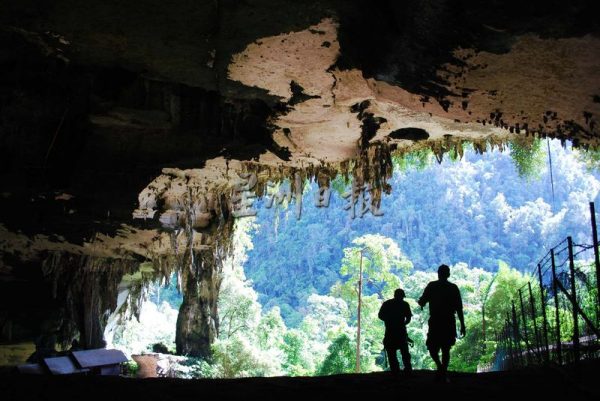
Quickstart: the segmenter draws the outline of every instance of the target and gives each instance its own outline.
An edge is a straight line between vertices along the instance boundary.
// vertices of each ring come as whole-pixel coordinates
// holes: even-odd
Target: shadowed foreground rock
[[[394,399],[425,400],[441,396],[449,400],[489,400],[528,399],[600,400],[597,378],[600,367],[600,361],[582,363],[579,368],[534,368],[516,371],[475,374],[455,373],[451,375],[451,384],[434,383],[434,373],[430,371],[417,371],[412,378],[395,378],[386,373],[377,373],[356,375],[352,374],[308,378],[300,377],[255,378],[220,380],[148,379],[130,379],[110,377],[84,376],[80,377],[18,376],[8,375],[0,376],[0,393],[5,400],[18,400],[57,399],[64,400],[103,399],[177,400],[220,399],[277,399],[300,398],[308,400],[321,399],[349,399],[364,398],[372,400]]]

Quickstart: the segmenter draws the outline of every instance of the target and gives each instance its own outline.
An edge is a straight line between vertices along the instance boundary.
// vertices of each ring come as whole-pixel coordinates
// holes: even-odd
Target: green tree
[[[596,171],[596,172],[600,171],[600,148],[590,148],[586,149],[580,148],[574,153],[579,161],[583,162],[587,170],[590,172]]]
[[[318,371],[318,375],[327,375],[353,372],[355,367],[355,358],[356,354],[350,338],[347,334],[342,334],[332,342],[328,349],[328,354],[323,363]]]
[[[282,318],[278,307],[273,307],[270,311],[262,316],[257,330],[258,339],[258,343],[261,348],[266,350],[271,349],[280,349],[284,341],[284,336],[287,330],[286,326]]]
[[[200,370],[209,372],[211,377],[227,377],[268,376],[283,374],[282,365],[283,352],[282,347],[287,329],[283,321],[278,307],[274,307],[264,315],[256,292],[252,287],[251,282],[246,279],[242,266],[247,258],[247,251],[253,249],[250,234],[256,227],[252,218],[237,220],[233,240],[233,254],[225,260],[218,302],[218,307],[220,320],[218,337],[212,345],[213,357],[209,366]]]
[[[449,369],[466,372],[477,372],[477,366],[481,361],[484,350],[483,340],[481,326],[481,313],[470,313],[465,316],[466,333],[464,338],[458,340],[452,351]]]
[[[491,293],[488,297],[485,307],[486,313],[486,326],[489,333],[500,332],[505,322],[507,311],[511,311],[512,301],[518,301],[518,289],[526,285],[530,278],[524,275],[517,270],[511,268],[504,262],[500,261],[496,279]]]
[[[311,294],[308,298],[307,302],[306,315],[301,326],[305,332],[311,336],[316,342],[326,343],[331,341],[342,333],[347,332],[350,313],[346,302],[342,299],[325,295]]]
[[[391,298],[395,289],[400,287],[401,283],[399,275],[406,275],[413,267],[412,263],[402,253],[396,242],[392,239],[381,235],[366,234],[351,241],[355,246],[344,249],[344,255],[340,269],[340,274],[346,279],[342,282],[338,282],[331,291],[344,300],[349,305],[351,313],[354,319],[357,302],[359,273],[362,265],[363,294],[377,294],[380,299]]]
[[[284,356],[283,369],[291,376],[303,376],[312,375],[315,369],[314,362],[314,356],[310,347],[310,341],[306,334],[302,331],[297,329],[291,329],[284,334],[282,348]]]
[[[305,346],[309,353],[310,357],[311,372],[314,373],[315,368],[321,365],[328,353],[328,348],[334,339],[338,338],[342,333],[351,336],[355,331],[348,325],[349,317],[349,312],[346,302],[342,299],[331,296],[324,296],[316,294],[312,294],[308,297],[305,315],[300,325],[300,330],[305,339]]]
[[[273,356],[257,348],[251,338],[236,335],[225,340],[218,340],[212,345],[213,357],[213,366],[211,370],[215,372],[214,376],[225,378],[260,376],[272,376],[282,374],[280,361],[271,357]]]
[[[392,156],[392,161],[394,165],[395,170],[404,172],[408,170],[413,169],[419,171],[423,170],[432,164],[434,160],[434,156],[430,148],[425,148],[417,150],[404,154]]]
[[[518,173],[520,177],[528,179],[539,178],[543,166],[545,162],[545,154],[542,140],[538,138],[534,138],[533,140],[521,136],[519,139],[512,140],[509,144],[510,154]]]
[[[392,239],[379,235],[367,234],[353,240],[354,247],[344,249],[344,256],[340,270],[340,274],[347,280],[335,284],[331,290],[332,295],[339,297],[345,301],[350,307],[350,315],[352,324],[357,324],[358,289],[361,267],[362,266],[362,283],[363,288],[361,322],[361,371],[369,371],[374,369],[375,356],[381,352],[384,328],[382,322],[378,319],[377,314],[383,300],[392,297],[395,289],[401,287],[400,275],[405,275],[413,268],[412,264],[401,252],[397,244]],[[365,359],[365,364],[362,363],[363,355]]]
[[[258,325],[260,320],[261,311],[261,307],[258,301],[258,296],[246,279],[241,268],[230,269],[226,266],[223,273],[223,279],[218,301],[219,319],[219,329],[218,334],[219,338],[224,339],[231,337],[239,333],[242,334],[256,331]]]

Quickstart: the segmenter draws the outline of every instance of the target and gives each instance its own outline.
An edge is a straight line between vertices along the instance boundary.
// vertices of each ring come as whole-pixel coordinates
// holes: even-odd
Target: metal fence
[[[496,334],[497,344],[495,358],[491,366],[487,366],[485,370],[503,370],[535,364],[556,364],[561,365],[585,359],[600,357],[600,313],[599,309],[600,301],[599,287],[600,265],[594,203],[590,203],[592,234],[591,244],[578,244],[568,237],[552,248],[539,262],[531,280],[514,294],[511,306],[506,312],[505,324],[500,332]]]

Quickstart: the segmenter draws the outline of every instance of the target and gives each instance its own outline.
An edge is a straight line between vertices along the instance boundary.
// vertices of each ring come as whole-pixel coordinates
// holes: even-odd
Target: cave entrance
[[[595,153],[582,151],[556,141],[535,140],[533,144],[511,143],[503,152],[492,149],[480,154],[473,146],[465,146],[464,155],[448,152],[440,163],[428,148],[393,159],[395,172],[389,182],[393,189],[377,206],[351,210],[348,195],[353,189],[351,180],[340,175],[331,181],[326,205],[323,190],[316,182],[306,182],[303,187],[301,210],[293,196],[274,196],[293,192],[291,179],[275,184],[253,205],[257,216],[236,218],[233,236],[233,254],[223,263],[218,307],[219,319],[210,362],[195,360],[192,376],[217,377],[330,374],[354,371],[356,354],[356,284],[357,250],[363,250],[363,275],[361,370],[370,371],[385,369],[386,363],[382,350],[383,326],[376,316],[382,301],[390,297],[396,287],[403,287],[415,316],[408,332],[415,344],[411,350],[414,368],[431,368],[432,364],[424,348],[428,316],[419,310],[416,301],[427,282],[436,279],[435,271],[440,263],[450,264],[453,274],[451,278],[461,287],[469,333],[475,334],[458,342],[453,354],[453,370],[473,371],[492,356],[492,346],[481,338],[481,309],[486,299],[494,299],[494,283],[500,275],[514,286],[521,282],[541,253],[567,234],[577,238],[589,237],[587,202],[597,200],[600,189],[600,175],[592,168]],[[113,341],[116,347],[137,345],[136,352],[149,351],[156,342],[173,348],[175,310],[181,301],[172,280],[167,288],[153,283],[139,322],[129,321]],[[496,324],[493,310],[487,323],[490,333]],[[553,158],[552,179],[548,159],[548,150]]]

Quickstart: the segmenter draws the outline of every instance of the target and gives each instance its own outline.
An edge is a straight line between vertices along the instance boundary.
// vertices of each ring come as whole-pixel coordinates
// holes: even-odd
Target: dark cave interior
[[[222,260],[230,251],[235,207],[231,196],[237,174],[257,172],[259,196],[269,180],[282,180],[298,174],[327,186],[338,173],[357,177],[373,186],[376,197],[390,190],[391,155],[425,147],[442,156],[467,140],[484,149],[512,138],[557,138],[593,150],[599,145],[600,50],[599,22],[594,1],[523,1],[425,0],[396,1],[184,0],[178,2],[140,1],[0,0],[0,210],[0,344],[38,341],[45,336],[55,336],[58,343],[69,343],[78,334],[85,349],[101,346],[108,315],[116,310],[120,283],[125,275],[135,273],[142,262],[152,262],[155,270],[128,288],[137,295],[148,282],[180,272],[184,298],[177,325],[177,352],[198,356],[209,356],[217,322],[216,309]],[[236,382],[236,391],[245,391],[242,382]],[[565,379],[564,387],[578,387]]]

